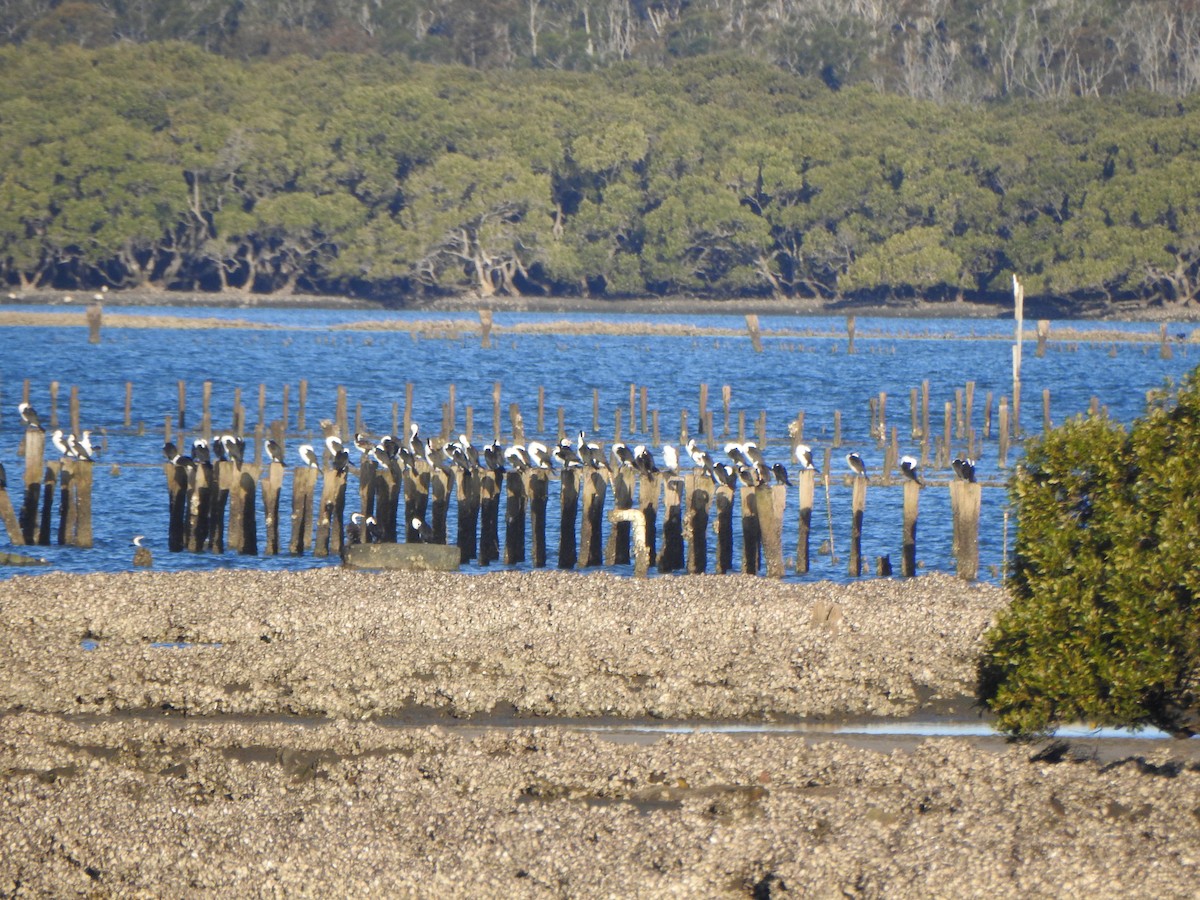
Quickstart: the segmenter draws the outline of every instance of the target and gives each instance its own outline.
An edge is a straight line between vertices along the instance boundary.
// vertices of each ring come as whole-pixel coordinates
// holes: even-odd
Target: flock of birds
[[[566,437],[551,445],[538,441],[505,446],[497,441],[478,447],[463,433],[455,440],[440,443],[422,438],[419,425],[413,422],[406,442],[387,434],[377,441],[360,431],[351,445],[360,455],[359,464],[369,461],[384,467],[412,471],[420,462],[431,468],[497,472],[539,470],[548,472],[577,468],[613,473],[624,469],[647,475],[680,473],[681,451],[671,444],[662,445],[658,460],[646,444],[630,446],[617,440],[606,450],[580,430],[576,441]],[[791,485],[788,468],[782,463],[769,464],[755,441],[727,442],[722,450],[729,460],[718,459],[690,438],[684,449],[687,458],[717,485],[754,487],[771,483]],[[228,434],[193,442],[190,456],[182,455],[175,443],[167,442],[162,449],[166,460],[179,465],[207,464],[225,460],[242,463],[247,448],[243,438]],[[324,446],[331,469],[345,473],[351,465],[351,450],[339,436],[326,436]],[[819,473],[811,446],[799,443],[792,454],[800,469]],[[898,463],[903,476],[923,486],[917,458],[904,455]],[[314,444],[304,443],[296,450],[303,465],[321,469],[321,458]],[[952,463],[956,478],[975,481],[974,460],[959,458]],[[283,448],[270,437],[263,442],[264,457],[271,462],[285,463]],[[869,478],[865,461],[858,452],[850,452],[845,459],[852,474]]]

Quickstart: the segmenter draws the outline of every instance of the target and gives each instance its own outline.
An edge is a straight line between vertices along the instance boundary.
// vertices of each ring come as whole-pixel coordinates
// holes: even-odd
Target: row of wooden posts
[[[394,461],[385,467],[368,456],[357,469],[358,506],[364,515],[375,517],[380,542],[415,542],[421,539],[413,520],[429,524],[432,543],[450,543],[447,527],[449,504],[457,502],[457,533],[453,536],[463,562],[548,565],[547,530],[550,481],[559,481],[559,543],[556,564],[560,569],[634,563],[635,575],[648,571],[701,573],[709,570],[709,532],[715,536],[714,570],[720,574],[733,570],[733,522],[740,498],[743,573],[785,575],[782,525],[789,489],[786,485],[719,487],[701,472],[644,474],[627,468],[612,472],[579,468],[504,473],[481,469],[455,470],[421,463],[405,471]],[[280,553],[281,496],[286,467],[276,461],[265,466],[225,461],[207,465],[165,465],[171,510],[168,540],[170,550],[258,553],[260,542],[255,504],[261,486],[263,553]],[[350,470],[299,466],[292,469],[291,537],[289,553],[322,557],[343,555],[350,540],[345,523]],[[966,579],[977,577],[980,484],[955,481],[950,484],[957,572]],[[795,571],[809,572],[811,540],[820,530],[811,522],[816,472],[807,469],[796,476],[800,512]],[[916,535],[920,485],[905,481],[901,575],[916,574]],[[864,573],[861,539],[868,478],[853,478],[849,571],[855,577]],[[613,493],[607,540],[603,538],[607,492]]]

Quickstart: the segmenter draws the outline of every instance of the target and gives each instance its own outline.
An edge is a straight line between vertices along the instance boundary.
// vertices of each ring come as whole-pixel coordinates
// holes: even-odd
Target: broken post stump
[[[953,551],[956,561],[956,574],[965,580],[973,580],[977,577],[978,567],[978,537],[981,502],[981,484],[957,479],[951,482],[951,507],[953,527]]]
[[[628,525],[632,534],[634,555],[634,577],[647,578],[650,563],[649,558],[649,550],[646,540],[646,531],[644,515],[640,509],[613,509],[609,515],[609,519],[614,525],[614,531],[623,524]]]

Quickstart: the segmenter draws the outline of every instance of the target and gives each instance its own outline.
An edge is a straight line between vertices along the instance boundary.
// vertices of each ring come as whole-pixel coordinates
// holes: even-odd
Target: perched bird
[[[953,470],[957,478],[965,482],[974,483],[976,480],[976,461],[969,458],[955,458],[951,464]]]
[[[866,466],[861,456],[856,452],[850,452],[846,457],[847,464],[854,474],[866,478],[867,474]]]
[[[311,444],[302,444],[298,449],[298,453],[302,461],[308,466],[312,468],[320,468],[319,460],[314,448]]]
[[[781,463],[775,463],[772,467],[772,472],[775,478],[776,483],[790,486],[791,484],[786,467]]]
[[[804,469],[820,473],[815,465],[812,448],[805,444],[798,444],[795,449],[794,454],[797,461]]]
[[[357,432],[354,437],[354,444],[361,454],[366,455],[370,453],[376,445],[364,432]],[[382,445],[384,440],[392,440],[390,436],[385,436],[380,443]]]
[[[66,442],[70,450],[71,456],[82,461],[91,462],[95,460],[86,444],[72,433],[67,436]]]
[[[664,444],[661,448],[663,463],[663,469],[668,473],[673,475],[678,473],[679,463],[679,457],[677,449],[672,444]]]
[[[608,468],[604,455],[599,444],[587,441],[585,431],[580,431],[577,448],[577,452],[584,464],[598,470]]]
[[[906,455],[901,457],[899,464],[901,473],[906,477],[919,485],[923,485],[924,483],[920,476],[918,469],[919,463],[915,457]]]
[[[97,454],[95,452],[91,440],[91,430],[83,430],[80,440],[80,443],[86,455],[90,459],[94,459]]]
[[[132,537],[132,543],[135,548],[133,560],[134,567],[150,567],[153,563],[152,555],[150,549],[142,545],[142,541],[145,536],[139,534]]]
[[[344,452],[344,446],[342,440],[337,435],[330,435],[325,438],[325,444],[331,458],[336,458],[340,452]]]
[[[245,443],[244,438],[230,434],[220,436],[220,441],[224,449],[227,460],[240,467],[244,461]]]
[[[712,465],[711,470],[711,476],[715,484],[724,486],[732,489],[737,485],[737,475],[732,467],[724,463],[719,462]]]
[[[65,438],[64,432],[60,429],[56,429],[51,435],[51,440],[53,445],[64,458],[69,458],[73,456],[72,450]]]
[[[644,445],[638,444],[633,451],[633,467],[645,475],[652,475],[658,473],[658,468],[654,461],[653,456],[649,449]]]
[[[383,529],[374,516],[364,516],[361,512],[350,513],[350,524],[346,526],[346,541],[352,544],[378,544],[383,538]]]
[[[569,438],[564,437],[558,443],[553,451],[555,456],[564,467],[583,467],[583,461],[579,453],[574,446]]]
[[[713,472],[714,462],[709,452],[698,446],[693,438],[689,438],[685,448],[696,467],[702,469],[708,475],[716,480]]]
[[[617,441],[612,444],[611,449],[614,460],[613,468],[619,468],[623,467],[630,468],[634,466],[634,453],[625,443]]]
[[[36,411],[32,405],[26,402],[22,402],[18,406],[19,413],[26,427],[40,430],[44,430],[40,423],[39,417]]]
[[[540,442],[535,441],[527,444],[525,448],[533,466],[542,469],[553,470],[553,459],[547,446]]]
[[[759,487],[763,482],[761,471],[757,466],[743,465],[736,466],[736,474],[739,481],[747,487]]]
[[[504,459],[508,466],[517,471],[520,472],[533,467],[533,462],[529,453],[525,446],[518,444],[508,447],[504,452]]]
[[[426,543],[432,542],[434,537],[432,528],[419,517],[412,517],[410,524],[419,542]]]
[[[488,471],[501,473],[505,471],[504,448],[498,441],[495,441],[483,447],[483,465]]]
[[[193,441],[192,452],[192,457],[195,462],[202,465],[211,463],[211,455],[208,441],[202,438]]]
[[[273,439],[268,438],[264,440],[264,450],[267,457],[271,463],[284,463],[284,453],[282,447]]]
[[[174,442],[168,441],[163,444],[162,451],[165,459],[170,462],[174,462],[179,455],[179,451],[177,446]]]

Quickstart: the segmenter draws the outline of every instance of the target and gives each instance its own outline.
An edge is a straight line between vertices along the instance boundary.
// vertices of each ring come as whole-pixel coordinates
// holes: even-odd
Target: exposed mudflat
[[[103,576],[40,575],[0,582],[0,714],[0,896],[551,896],[1192,897],[1200,880],[1200,756],[1196,741],[1077,742],[1071,746],[1009,745],[998,738],[878,739],[690,734],[639,740],[538,724],[563,718],[765,721],[916,715],[956,707],[968,715],[980,635],[1006,601],[1001,589],[938,576],[847,585],[791,584],[744,576],[661,577],[645,581],[579,573],[379,574],[327,569],[304,573],[143,573]]]

